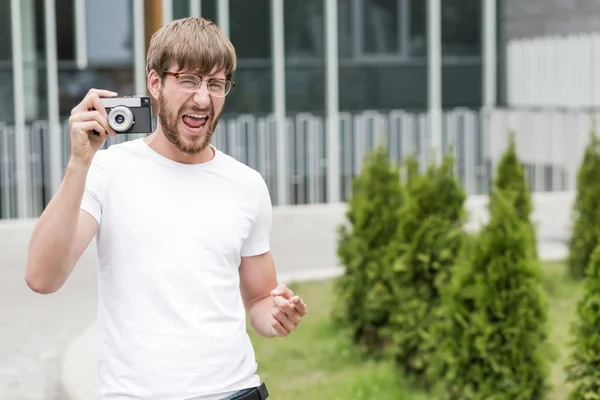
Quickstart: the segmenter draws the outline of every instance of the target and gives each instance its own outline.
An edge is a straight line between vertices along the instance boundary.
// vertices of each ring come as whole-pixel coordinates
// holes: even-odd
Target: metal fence
[[[490,179],[507,144],[509,131],[515,130],[518,152],[526,167],[527,177],[533,191],[561,191],[574,189],[576,172],[590,134],[593,113],[584,111],[494,110],[489,111],[459,109],[444,112],[442,142],[444,151],[453,150],[456,156],[456,174],[469,195],[488,193]],[[410,154],[416,154],[424,165],[431,157],[428,116],[424,113],[413,113],[397,110],[387,112],[368,110],[357,113],[341,113],[340,118],[340,182],[341,198],[344,202],[350,193],[352,179],[360,169],[364,155],[382,140],[386,141],[392,160],[398,162]],[[311,204],[327,202],[327,146],[324,116],[302,113],[287,118],[285,155],[287,176],[281,181],[286,183],[291,204]],[[214,143],[219,149],[260,172],[266,180],[272,194],[273,203],[277,206],[278,174],[282,169],[277,167],[277,137],[274,116],[239,115],[222,118],[214,137]],[[53,155],[49,151],[47,121],[37,121],[27,126],[26,135],[29,154],[25,170],[28,217],[38,216],[52,195],[49,183],[49,161]],[[16,218],[19,199],[17,165],[15,157],[15,128],[0,122],[0,217],[5,218]],[[69,143],[68,126],[66,122],[62,124],[62,167],[64,172],[69,156]],[[121,135],[108,140],[106,146],[141,137],[133,135]]]

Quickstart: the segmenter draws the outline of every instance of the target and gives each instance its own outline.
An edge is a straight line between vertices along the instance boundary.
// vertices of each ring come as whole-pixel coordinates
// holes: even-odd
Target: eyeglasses
[[[167,71],[165,74],[177,78],[179,88],[186,92],[195,92],[200,88],[203,82],[203,78],[199,76],[191,74],[185,74],[177,72],[171,72]],[[215,78],[211,78],[206,80],[208,90],[211,95],[218,97],[225,97],[235,85],[235,82],[230,80]]]

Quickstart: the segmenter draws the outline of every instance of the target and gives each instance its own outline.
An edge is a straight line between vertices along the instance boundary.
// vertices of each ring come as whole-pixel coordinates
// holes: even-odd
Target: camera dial
[[[122,132],[126,131],[131,128],[134,122],[133,114],[129,108],[124,106],[117,106],[112,109],[109,113],[108,118],[109,126],[117,132]]]

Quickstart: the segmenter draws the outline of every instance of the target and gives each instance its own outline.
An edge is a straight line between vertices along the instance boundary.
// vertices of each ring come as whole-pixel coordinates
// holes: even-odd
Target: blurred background
[[[77,389],[66,389],[58,381],[86,382],[86,377],[69,378],[64,351],[95,320],[95,255],[92,247],[61,292],[50,296],[38,296],[26,290],[23,279],[26,248],[31,228],[60,183],[69,156],[68,115],[91,87],[113,90],[122,95],[147,95],[144,71],[146,50],[152,33],[172,19],[200,15],[216,22],[232,41],[238,53],[238,71],[213,143],[220,149],[259,171],[267,181],[275,208],[274,246],[282,279],[300,283],[323,278],[316,285],[327,285],[341,270],[335,254],[335,227],[343,220],[344,204],[350,196],[352,178],[361,170],[363,157],[383,139],[394,162],[414,153],[423,161],[436,156],[438,150],[455,152],[456,175],[469,197],[470,210],[476,213],[483,207],[478,201],[489,192],[490,180],[513,130],[531,192],[548,203],[548,214],[537,214],[542,221],[559,220],[539,237],[553,260],[563,256],[568,218],[577,174],[600,99],[600,3],[593,0],[0,0],[0,169],[0,291],[0,397],[4,399],[68,399]],[[376,381],[382,391],[342,398],[386,398],[386,384],[397,385],[380,367],[357,367],[367,375],[350,376],[348,382]],[[122,135],[110,139],[105,146],[139,137]],[[328,343],[320,331],[307,342]],[[300,286],[309,293],[321,293],[324,287]],[[300,394],[304,380],[289,385]],[[265,376],[278,379],[269,363]],[[331,342],[343,354],[345,343]],[[311,378],[320,383],[328,374]],[[289,363],[284,357],[272,363]],[[319,393],[312,398],[332,398]]]
[[[329,13],[326,0],[311,0],[273,2],[269,0],[138,1],[126,0],[57,0],[49,3],[43,0],[1,1],[3,41],[0,48],[0,125],[3,167],[0,215],[4,218],[37,216],[56,186],[69,154],[65,122],[71,110],[93,86],[117,91],[121,95],[146,94],[143,70],[145,53],[151,34],[170,19],[199,14],[214,21],[229,35],[237,50],[239,65],[235,78],[238,84],[228,97],[216,145],[262,172],[268,181],[277,204],[319,203],[344,199],[351,174],[358,169],[360,156],[373,142],[372,134],[387,133],[394,143],[394,157],[426,146],[428,105],[443,110],[443,136],[458,135],[467,138],[459,151],[471,151],[474,160],[462,172],[475,180],[470,188],[473,193],[486,191],[480,182],[486,173],[480,111],[485,103],[484,89],[489,91],[487,104],[506,105],[506,35],[543,33],[535,30],[523,31],[527,23],[514,10],[511,19],[503,2],[491,2],[493,8],[484,15],[484,2],[477,0],[443,0],[435,26],[428,26],[427,1],[395,0],[339,0]],[[339,118],[340,135],[327,139],[327,117]],[[276,131],[276,121],[279,114],[285,116],[285,133]],[[485,38],[484,17],[491,21],[489,36]],[[440,38],[429,42],[430,30]],[[339,153],[333,166],[331,152]],[[278,146],[277,139],[285,140],[285,146]],[[492,47],[484,53],[486,40]],[[486,61],[490,64],[485,82]]]

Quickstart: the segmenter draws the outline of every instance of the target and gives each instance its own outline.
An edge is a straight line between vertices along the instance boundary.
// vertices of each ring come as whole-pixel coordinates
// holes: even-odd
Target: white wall
[[[291,271],[321,269],[329,269],[338,266],[336,251],[337,226],[345,221],[346,204],[295,206],[275,209],[272,232],[273,253],[281,271]],[[563,243],[569,238],[571,211],[575,193],[571,192],[560,192],[556,193],[538,193],[533,196],[534,208],[532,219],[537,225],[541,255],[546,259],[560,259],[565,257],[566,248]],[[470,215],[466,228],[471,231],[479,229],[482,223],[487,222],[487,196],[471,196],[467,198],[466,207]]]
[[[508,43],[507,54],[508,104],[512,106],[523,107],[556,107],[579,108],[596,107],[600,106],[600,80],[597,72],[600,65],[600,33],[575,33],[566,35],[545,36],[512,40]]]

